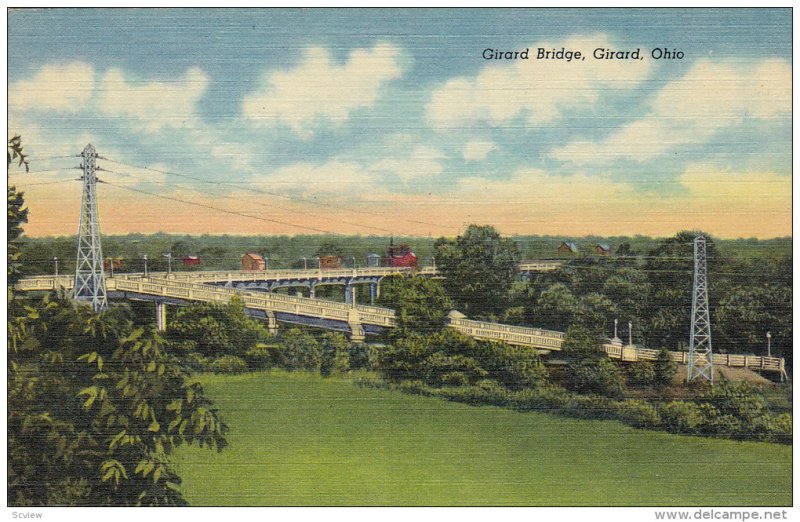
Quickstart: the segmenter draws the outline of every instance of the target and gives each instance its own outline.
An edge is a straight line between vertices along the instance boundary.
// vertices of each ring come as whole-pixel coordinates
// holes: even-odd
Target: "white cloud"
[[[424,145],[416,145],[407,156],[401,157],[393,157],[385,158],[369,166],[371,170],[387,173],[398,178],[404,182],[408,182],[437,176],[441,174],[443,170],[441,161],[446,157],[442,152],[435,148]]]
[[[480,161],[485,160],[489,152],[497,148],[494,143],[487,141],[476,141],[471,141],[466,144],[463,151],[463,156],[466,161]]]
[[[590,54],[595,47],[613,47],[604,35],[573,37],[558,43],[542,42],[530,46],[530,59],[510,62],[490,62],[475,78],[455,78],[435,90],[427,107],[427,118],[430,124],[439,129],[455,127],[477,121],[484,121],[495,127],[523,115],[528,124],[535,125],[554,120],[571,110],[591,107],[600,99],[600,89],[628,90],[637,86],[650,73],[649,61],[594,60]],[[549,49],[565,49],[581,50],[587,61],[545,60],[534,60],[537,47]]]
[[[259,125],[270,126],[280,123],[288,126],[301,137],[308,138],[313,134],[313,126],[317,120],[327,120],[339,124],[348,119],[351,112],[358,109],[372,106],[377,99],[381,89],[391,80],[401,76],[400,49],[388,44],[379,44],[371,49],[358,49],[353,51],[346,62],[340,65],[332,62],[328,50],[317,47],[308,49],[302,62],[293,69],[286,71],[271,72],[264,75],[260,89],[246,96],[243,103],[243,115]]]
[[[604,164],[622,158],[641,162],[650,160],[686,145],[704,143],[722,129],[736,126],[749,119],[767,119],[791,115],[791,69],[788,63],[777,60],[768,60],[757,64],[717,63],[702,61],[695,64],[683,78],[668,83],[651,101],[647,115],[624,126],[600,142],[575,141],[551,152],[552,157],[577,164]]]
[[[43,66],[33,78],[16,82],[9,87],[9,108],[14,111],[37,110],[51,110],[63,112],[76,112],[82,109],[92,96],[94,88],[94,71],[90,65],[78,62],[63,65],[50,64]]]
[[[318,194],[343,194],[358,195],[374,182],[373,176],[358,164],[334,159],[323,164],[317,165],[305,162],[282,167],[270,174],[251,178],[254,183],[262,183],[278,192],[299,194],[312,196]]]
[[[208,76],[196,66],[187,70],[182,78],[172,81],[164,81],[140,82],[126,79],[122,71],[118,69],[110,69],[104,76],[101,82],[98,104],[103,115],[114,117],[130,117],[147,132],[155,133],[165,128],[192,128],[197,126],[196,104],[205,92],[209,82]]]

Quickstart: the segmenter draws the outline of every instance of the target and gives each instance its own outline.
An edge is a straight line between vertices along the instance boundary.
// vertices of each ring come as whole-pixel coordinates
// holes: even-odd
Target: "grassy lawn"
[[[302,373],[273,372],[235,376],[204,375],[200,378],[230,427],[230,446],[218,454],[194,447],[180,449],[175,456],[187,498],[192,505],[726,505],[791,505],[791,446],[743,442],[674,435],[633,429],[613,421],[585,421],[538,413],[522,413],[490,407],[476,407],[382,390],[358,388],[348,381]]]

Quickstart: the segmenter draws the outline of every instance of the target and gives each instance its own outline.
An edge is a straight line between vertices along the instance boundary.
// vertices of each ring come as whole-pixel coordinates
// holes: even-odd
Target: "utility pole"
[[[147,261],[148,259],[147,254],[145,254],[143,255],[144,265],[144,276],[146,279],[148,274],[147,271]]]
[[[58,276],[58,259],[55,255],[53,258],[53,259],[55,267],[54,268],[54,276]]]
[[[706,242],[704,236],[697,236],[694,241],[694,267],[692,313],[692,317],[688,363],[687,383],[699,378],[705,378],[709,383],[713,384],[713,357],[711,337],[711,327],[709,310],[706,247]]]
[[[96,173],[96,164],[97,152],[92,145],[88,144],[82,152],[83,163],[81,167],[83,171],[82,179],[83,183],[81,211],[77,245],[77,258],[74,287],[74,298],[79,301],[89,303],[94,311],[98,312],[106,309],[108,305],[104,277],[103,258],[100,237],[99,221],[96,186],[97,182]]]

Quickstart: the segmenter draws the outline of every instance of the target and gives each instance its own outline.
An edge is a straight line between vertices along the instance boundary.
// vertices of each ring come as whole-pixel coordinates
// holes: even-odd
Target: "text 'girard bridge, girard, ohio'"
[[[107,308],[109,300],[137,300],[155,302],[157,328],[167,328],[167,306],[182,306],[193,302],[228,303],[235,297],[242,301],[249,315],[265,320],[270,330],[275,333],[280,322],[305,325],[348,333],[353,342],[365,342],[367,335],[375,335],[396,326],[395,310],[374,306],[382,278],[390,275],[413,273],[425,276],[439,276],[435,267],[424,267],[418,270],[407,267],[374,267],[326,270],[318,269],[243,271],[156,272],[107,276],[103,264],[97,196],[97,151],[88,144],[81,154],[83,191],[77,242],[77,264],[74,276],[39,276],[23,278],[17,285],[19,291],[52,291],[62,289],[70,292],[74,299],[89,304],[96,312]],[[695,262],[692,319],[689,352],[670,352],[673,361],[688,365],[688,380],[705,379],[713,382],[713,366],[739,367],[779,373],[782,379],[786,376],[784,358],[727,354],[713,354],[707,292],[707,282],[704,237],[695,239]],[[564,337],[563,332],[470,320],[454,310],[447,318],[448,326],[476,339],[495,341],[529,348],[545,354],[560,350]],[[603,348],[609,357],[628,362],[657,359],[658,351],[636,347],[619,339],[615,333],[614,337],[604,344]],[[320,285],[340,285],[344,288],[345,303],[315,298],[314,289]],[[554,270],[558,263],[527,263],[517,267],[522,272]],[[271,292],[280,287],[306,287],[310,297],[298,297]],[[356,285],[369,285],[371,305],[357,304],[355,289]]]

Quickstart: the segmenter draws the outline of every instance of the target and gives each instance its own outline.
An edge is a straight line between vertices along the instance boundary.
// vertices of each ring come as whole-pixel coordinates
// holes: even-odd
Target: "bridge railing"
[[[556,350],[560,349],[564,337],[564,333],[534,328],[521,327],[459,318],[450,318],[448,322],[449,326],[469,336],[480,339],[502,341],[510,344],[534,347],[539,349]]]
[[[359,277],[381,277],[403,273],[418,273],[424,275],[436,275],[436,270],[432,267],[426,267],[418,270],[408,267],[366,267],[353,269],[297,269],[250,271],[214,271],[174,272],[167,274],[162,272],[149,274],[153,277],[181,280],[212,282],[235,282],[250,281],[254,282],[265,281],[319,279],[329,279]],[[141,277],[141,273],[135,276]]]
[[[543,261],[539,262],[534,261],[522,262],[517,265],[517,272],[545,272],[558,270],[564,263],[560,261]]]
[[[390,327],[395,325],[395,314],[393,310],[376,307],[360,305],[354,307],[349,304],[270,293],[250,292],[245,290],[210,286],[203,284],[154,278],[142,279],[117,279],[108,278],[107,283],[108,290],[124,291],[196,301],[213,302],[228,302],[235,296],[241,298],[247,307],[276,312],[281,312],[348,321],[353,310],[357,313],[359,322]]]

